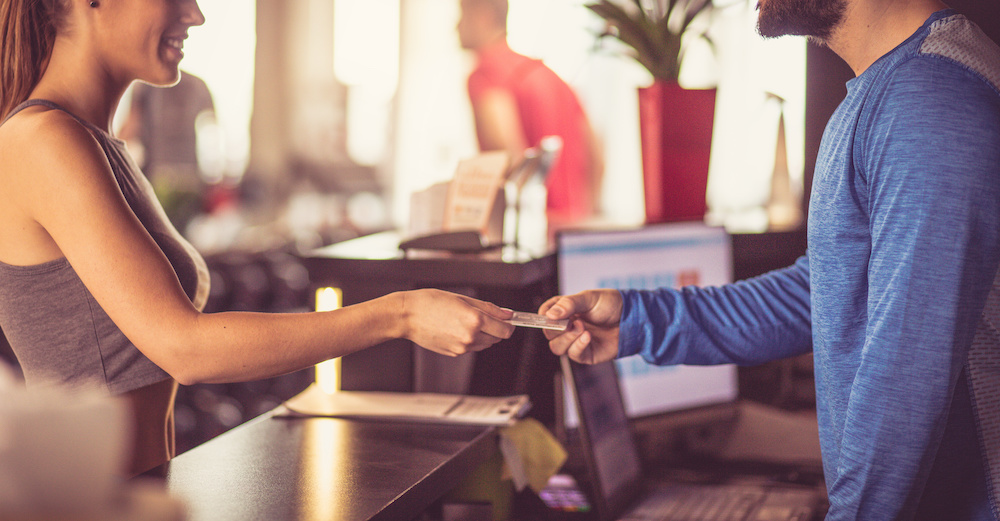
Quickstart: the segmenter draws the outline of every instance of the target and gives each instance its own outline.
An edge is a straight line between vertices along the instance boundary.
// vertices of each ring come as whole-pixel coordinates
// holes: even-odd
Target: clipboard
[[[283,403],[284,408],[278,415],[305,417],[330,417],[388,421],[400,421],[503,426],[512,424],[530,410],[531,404],[527,395],[492,397],[437,393],[388,392],[372,391],[340,391],[333,393],[326,393],[314,383],[301,393]]]

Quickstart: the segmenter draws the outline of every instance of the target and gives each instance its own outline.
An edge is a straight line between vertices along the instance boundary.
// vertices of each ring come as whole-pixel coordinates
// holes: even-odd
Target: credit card
[[[513,318],[506,320],[506,322],[517,326],[556,330],[564,330],[568,327],[569,321],[568,319],[553,320],[543,315],[526,312],[514,312]]]

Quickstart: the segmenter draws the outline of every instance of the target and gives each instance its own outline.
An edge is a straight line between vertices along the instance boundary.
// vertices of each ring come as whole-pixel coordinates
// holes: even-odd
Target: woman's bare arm
[[[393,338],[408,338],[419,345],[449,355],[482,349],[511,334],[513,327],[501,321],[511,313],[487,303],[436,290],[396,293],[333,312],[290,314],[232,312],[204,314],[195,309],[183,291],[169,263],[124,200],[101,148],[87,131],[68,116],[55,110],[31,115],[31,124],[22,124],[17,138],[29,153],[14,156],[4,182],[19,192],[22,209],[42,226],[106,312],[137,348],[181,383],[238,381],[257,379],[286,373]]]

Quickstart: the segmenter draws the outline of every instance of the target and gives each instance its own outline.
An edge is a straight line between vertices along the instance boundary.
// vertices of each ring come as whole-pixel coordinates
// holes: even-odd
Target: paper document
[[[291,415],[373,419],[487,425],[509,425],[527,412],[531,405],[527,395],[503,397],[488,397],[433,393],[384,392],[366,391],[341,391],[331,394],[323,392],[315,383],[283,404]]]
[[[505,151],[491,151],[460,161],[452,180],[449,184],[445,202],[445,210],[443,220],[444,231],[468,230],[486,231],[494,205],[502,191],[504,180],[510,166],[510,155]]]

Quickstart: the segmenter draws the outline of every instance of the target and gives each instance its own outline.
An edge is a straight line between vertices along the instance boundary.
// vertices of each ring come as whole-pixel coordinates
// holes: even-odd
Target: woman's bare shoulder
[[[82,124],[66,112],[42,106],[35,106],[24,109],[6,121],[0,128],[0,164],[4,165],[0,175],[9,182],[29,181],[32,185],[49,181],[66,182],[66,176],[90,169],[108,170],[107,160],[97,141]]]
[[[24,109],[11,117],[0,127],[0,147],[12,153],[17,152],[20,157],[42,152],[52,152],[42,147],[84,146],[88,147],[96,142],[84,126],[72,116],[64,111],[43,106],[33,106]]]
[[[75,119],[63,112],[42,107],[29,107],[10,118],[0,128],[0,217],[4,225],[0,233],[0,254],[5,262],[24,265],[35,264],[63,256],[40,222],[40,216],[58,210],[66,200],[60,190],[71,185],[77,169],[72,167],[73,161],[79,161],[80,153],[67,152],[69,148],[85,148],[96,146],[87,142],[88,134]]]

